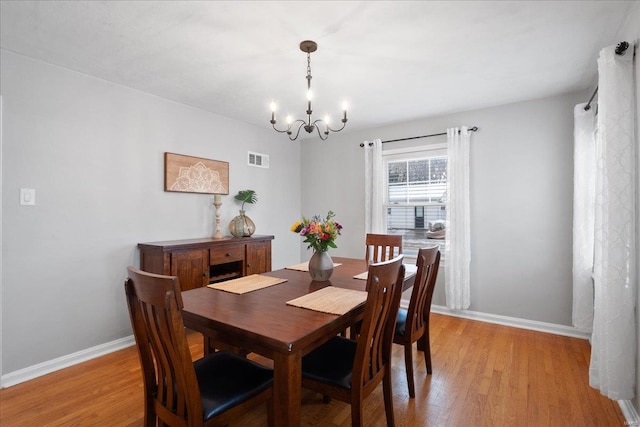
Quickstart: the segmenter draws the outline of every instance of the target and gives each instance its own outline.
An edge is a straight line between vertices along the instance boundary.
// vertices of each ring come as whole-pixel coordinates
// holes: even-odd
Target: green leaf
[[[238,192],[239,193],[235,196],[235,200],[236,199],[245,203],[255,204],[258,200],[257,195],[254,190],[242,190]]]
[[[242,201],[242,205],[241,209],[244,210],[244,205],[245,203],[254,204],[258,201],[256,192],[253,190],[242,190],[238,192],[238,193],[235,197],[236,200]]]

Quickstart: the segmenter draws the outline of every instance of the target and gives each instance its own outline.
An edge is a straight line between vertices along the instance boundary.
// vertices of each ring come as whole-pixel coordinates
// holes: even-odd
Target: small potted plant
[[[245,203],[254,204],[258,201],[256,192],[253,190],[241,190],[236,194],[235,199],[242,202],[241,208],[239,212],[239,215],[232,219],[229,226],[231,234],[235,237],[247,237],[252,235],[255,231],[255,224],[250,218],[245,215],[244,207]]]

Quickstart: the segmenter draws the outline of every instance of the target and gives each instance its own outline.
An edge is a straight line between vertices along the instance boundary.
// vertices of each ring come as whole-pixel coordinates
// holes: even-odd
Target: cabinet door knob
[[[251,266],[252,265],[248,263],[247,266],[248,267],[250,268]]]
[[[233,255],[231,254],[233,253],[230,252],[226,253],[227,258],[228,257],[231,257]]]
[[[207,277],[208,275],[208,273],[207,272],[203,272],[202,276],[203,274],[203,277]]]

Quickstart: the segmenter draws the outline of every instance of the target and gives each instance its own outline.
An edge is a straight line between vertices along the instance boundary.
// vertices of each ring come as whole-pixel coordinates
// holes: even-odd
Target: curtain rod
[[[444,133],[439,133],[419,136],[404,138],[390,140],[380,141],[383,143],[402,141],[409,140],[424,138],[432,137],[436,136],[447,135],[447,132],[442,132]],[[474,132],[478,130],[478,126],[474,126],[468,129],[468,130],[472,132]],[[364,143],[360,143],[360,147],[364,147],[365,145]],[[371,142],[369,142],[369,146],[371,146],[374,144]]]
[[[629,46],[629,43],[625,41],[619,43],[616,47],[615,52],[618,55],[624,55]],[[592,95],[587,104],[584,108],[584,112],[590,110],[592,101],[598,92],[598,88],[597,85]]]

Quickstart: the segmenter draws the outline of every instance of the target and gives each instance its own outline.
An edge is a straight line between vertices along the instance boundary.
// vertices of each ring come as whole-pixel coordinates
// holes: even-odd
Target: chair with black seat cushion
[[[432,373],[429,332],[429,322],[431,303],[437,277],[440,259],[440,253],[437,246],[419,250],[417,258],[417,271],[408,309],[399,308],[393,342],[404,346],[406,372],[410,398],[415,398],[412,352],[413,343],[417,342],[417,348],[424,353],[425,362],[428,374]]]
[[[273,371],[258,364],[225,351],[215,353],[193,362],[190,353],[181,312],[183,304],[177,277],[152,274],[129,267],[125,287],[131,321],[142,369],[145,399],[145,427],[151,427],[157,424],[171,426],[213,426],[224,425],[253,406],[266,401],[269,425],[272,419],[271,403],[273,376]]]
[[[402,235],[380,234],[372,234],[370,233],[366,235],[365,244],[366,245],[365,256],[365,261],[375,263],[390,260],[402,254]]]
[[[357,341],[339,336],[334,337],[307,355],[302,358],[302,386],[306,388],[351,404],[352,426],[363,426],[363,401],[382,381],[386,416],[388,426],[394,426],[394,420],[391,383],[391,351],[394,329],[401,296],[404,278],[404,268],[401,255],[392,260],[370,265],[368,269],[367,295],[361,329]]]

